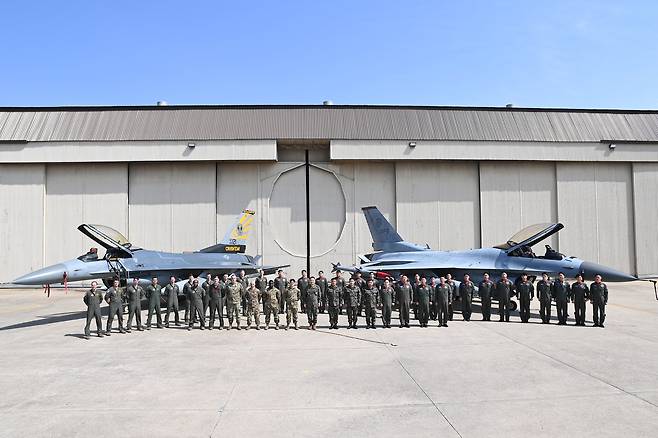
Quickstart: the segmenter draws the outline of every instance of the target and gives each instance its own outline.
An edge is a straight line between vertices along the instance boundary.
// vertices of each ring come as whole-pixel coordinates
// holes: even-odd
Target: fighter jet
[[[361,265],[349,267],[334,264],[334,270],[341,270],[349,272],[375,273],[380,278],[391,277],[396,279],[403,274],[418,274],[426,276],[443,276],[449,273],[459,281],[467,272],[476,284],[480,282],[484,273],[488,272],[494,281],[505,271],[512,282],[516,281],[523,272],[533,281],[544,272],[553,277],[562,272],[570,279],[581,273],[586,280],[593,280],[596,274],[600,274],[606,282],[634,281],[639,279],[633,276],[606,266],[572,257],[565,256],[546,245],[545,255],[536,255],[530,248],[564,228],[561,223],[531,225],[516,233],[505,242],[490,248],[484,248],[459,251],[439,251],[405,241],[375,206],[362,207],[373,241],[374,253],[361,255]]]
[[[254,257],[244,254],[246,247],[245,243],[249,233],[255,212],[251,210],[244,210],[229,229],[220,243],[195,252],[185,253],[173,253],[144,249],[135,246],[119,232],[109,227],[101,225],[82,224],[77,229],[106,249],[104,257],[99,257],[97,248],[92,248],[86,253],[77,258],[52,265],[17,278],[12,283],[20,285],[47,285],[96,279],[102,280],[105,285],[109,286],[114,278],[119,278],[124,282],[129,278],[139,278],[141,283],[147,284],[153,276],[157,276],[161,284],[167,284],[171,276],[181,279],[191,275],[198,276],[207,274],[218,275],[235,273],[244,270],[246,274],[254,274],[261,269],[267,274],[274,273],[277,269],[288,266],[263,266],[259,264],[260,256]]]

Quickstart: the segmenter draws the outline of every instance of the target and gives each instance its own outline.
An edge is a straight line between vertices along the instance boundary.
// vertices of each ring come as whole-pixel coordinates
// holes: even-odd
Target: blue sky
[[[470,105],[497,106],[505,105],[549,107],[658,108],[658,1],[384,1],[193,1],[85,0],[48,1],[8,0],[0,3],[0,82],[0,106],[93,105],[140,105],[165,100],[172,104],[318,104],[328,99],[337,104]]]

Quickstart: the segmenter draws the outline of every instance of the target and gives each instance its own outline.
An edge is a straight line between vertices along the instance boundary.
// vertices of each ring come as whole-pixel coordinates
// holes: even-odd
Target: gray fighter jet
[[[243,269],[247,275],[254,275],[260,268],[269,274],[284,266],[263,266],[259,264],[260,256],[253,257],[245,254],[246,243],[255,212],[245,209],[230,228],[221,242],[215,245],[191,253],[171,253],[144,249],[134,246],[119,232],[109,227],[101,225],[82,224],[77,229],[107,250],[103,258],[99,257],[97,248],[91,248],[89,252],[77,258],[52,265],[17,278],[12,283],[22,285],[47,285],[95,279],[100,279],[107,287],[115,277],[125,282],[129,278],[139,278],[142,283],[147,284],[153,276],[157,276],[161,284],[167,284],[171,276],[181,279],[191,275],[198,276],[207,274],[218,275],[236,273]]]
[[[532,225],[523,229],[511,237],[504,243],[493,247],[458,251],[438,251],[404,241],[394,228],[384,217],[375,206],[362,208],[373,240],[373,248],[376,252],[360,256],[361,264],[357,266],[347,267],[335,263],[334,268],[349,272],[375,273],[379,278],[390,277],[397,279],[402,274],[418,274],[426,276],[443,276],[450,272],[455,279],[461,279],[466,272],[476,284],[480,282],[484,273],[488,272],[493,280],[497,280],[504,271],[513,282],[524,272],[533,280],[546,271],[552,278],[562,271],[569,278],[573,278],[580,272],[586,280],[593,280],[596,274],[601,274],[605,282],[633,281],[639,278],[606,266],[572,257],[564,256],[545,244],[546,250],[545,255],[536,255],[530,248],[565,227],[560,223]]]

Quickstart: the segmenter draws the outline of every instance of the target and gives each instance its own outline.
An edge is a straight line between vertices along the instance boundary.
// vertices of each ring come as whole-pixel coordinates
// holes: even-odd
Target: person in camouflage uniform
[[[165,319],[165,327],[169,328],[169,320],[171,312],[175,313],[174,314],[175,320],[175,325],[178,326],[180,325],[179,314],[179,308],[178,297],[180,290],[176,282],[176,277],[172,276],[169,283],[163,290],[163,294],[167,299],[167,309]]]
[[[119,286],[120,282],[116,278],[113,282],[113,286],[108,289],[105,295],[105,300],[109,306],[109,310],[106,328],[106,333],[109,337],[111,333],[112,323],[115,315],[118,321],[119,333],[125,333],[123,325],[123,292]],[[92,284],[96,282],[92,282]]]
[[[377,288],[374,283],[373,278],[367,280],[365,289],[362,292],[362,302],[365,313],[366,323],[366,328],[376,328],[376,314],[377,304],[379,292]]]
[[[330,283],[327,288],[326,295],[327,309],[329,316],[330,329],[338,329],[338,315],[341,299],[342,289],[338,286],[336,278],[332,278]]]
[[[149,305],[146,328],[150,331],[152,318],[153,314],[157,315],[156,316],[157,324],[157,328],[163,328],[162,322],[161,311],[161,287],[158,283],[158,277],[153,277],[150,285],[146,289],[146,296],[148,300]]]
[[[131,285],[126,290],[128,305],[128,309],[129,313],[127,325],[127,332],[130,332],[132,327],[132,319],[135,318],[138,332],[145,330],[141,323],[141,300],[145,298],[145,293],[143,288],[139,284],[139,278],[134,278]]]
[[[316,330],[319,302],[321,291],[320,293],[320,288],[316,283],[315,277],[310,277],[309,281],[309,285],[306,291],[306,305],[307,317],[310,330]]]
[[[539,300],[540,304],[540,315],[543,324],[549,324],[551,316],[551,302],[552,298],[551,295],[552,283],[547,273],[543,272],[542,275],[542,279],[538,281],[537,286],[537,296]]]
[[[604,328],[605,314],[605,309],[608,299],[608,289],[606,284],[602,282],[602,278],[601,275],[597,274],[594,281],[590,286],[590,298],[593,308],[593,316],[594,326],[597,327]]]
[[[347,312],[348,318],[348,329],[357,329],[357,324],[358,310],[360,305],[361,297],[361,290],[356,284],[354,278],[351,278],[348,283],[348,285],[345,289],[344,296],[344,301]]]
[[[492,296],[495,289],[495,284],[490,280],[489,275],[486,271],[483,275],[483,281],[479,283],[478,290],[478,294],[480,298],[481,303],[482,321],[490,321],[491,313],[491,308]]]
[[[266,292],[262,295],[263,306],[265,314],[265,331],[269,328],[271,316],[273,316],[275,324],[274,329],[279,330],[279,311],[280,307],[279,302],[282,298],[279,289],[274,285],[274,281],[270,279]]]
[[[87,306],[86,324],[84,329],[85,337],[88,340],[90,336],[90,329],[91,321],[95,319],[98,337],[103,337],[101,310],[100,305],[103,299],[103,296],[101,291],[97,289],[97,282],[93,281],[91,284],[91,289],[87,291],[83,298],[83,301]],[[109,335],[109,328],[107,332]]]
[[[256,330],[260,330],[260,303],[261,295],[260,290],[256,288],[254,284],[249,284],[246,294],[247,314],[247,325],[246,329],[249,330],[251,326],[253,317]]]
[[[292,321],[294,324],[294,329],[297,330],[298,328],[298,317],[300,294],[300,290],[296,287],[296,283],[294,279],[290,279],[287,287],[284,293],[284,299],[286,303],[286,321],[287,323],[285,329],[288,330]]]
[[[237,281],[236,277],[233,273],[229,278],[229,282],[227,294],[228,324],[227,331],[232,328],[234,319],[236,322],[236,328],[241,331],[240,322],[240,304],[242,300],[242,295],[243,287],[241,283]]]

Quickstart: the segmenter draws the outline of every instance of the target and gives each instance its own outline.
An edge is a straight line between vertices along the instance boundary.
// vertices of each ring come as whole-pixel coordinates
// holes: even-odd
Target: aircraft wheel
[[[517,310],[517,305],[516,301],[513,301],[511,299],[508,306],[510,311],[514,311]]]

